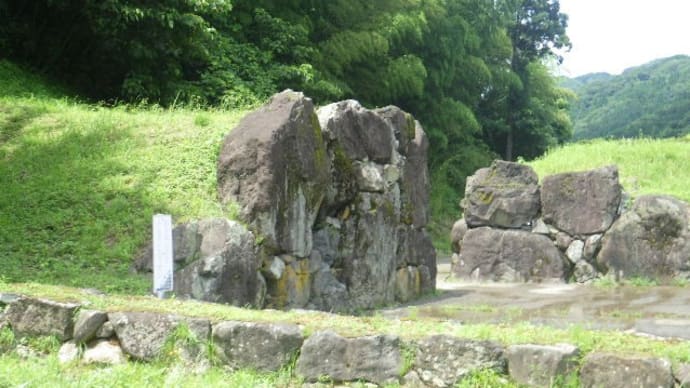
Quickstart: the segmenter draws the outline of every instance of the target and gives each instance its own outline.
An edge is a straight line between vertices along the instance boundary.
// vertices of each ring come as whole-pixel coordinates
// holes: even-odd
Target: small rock
[[[107,320],[107,313],[93,310],[80,310],[76,319],[73,338],[75,342],[80,343],[87,342],[96,336],[96,334],[101,327]]]
[[[103,323],[103,324],[98,330],[96,333],[96,338],[103,339],[108,339],[114,336],[115,335],[115,331],[113,326],[111,322],[107,321]]]
[[[82,362],[86,364],[90,364],[94,363],[116,365],[124,363],[126,360],[123,352],[117,341],[99,340],[87,348],[84,353]]]
[[[360,191],[369,192],[384,192],[386,186],[383,177],[376,164],[363,162],[354,162],[356,177]]]
[[[548,235],[552,234],[550,229],[541,218],[538,218],[534,223],[532,229],[532,233],[540,234],[544,235]]]
[[[583,241],[575,239],[571,242],[566,251],[566,256],[570,261],[571,263],[575,264],[583,258],[583,253],[585,244]]]
[[[262,270],[262,272],[266,278],[273,280],[277,280],[282,277],[285,270],[285,263],[281,259],[277,257],[273,257],[268,265],[266,270]]]
[[[563,251],[567,250],[571,243],[572,243],[573,239],[571,236],[566,233],[562,232],[558,232],[556,235],[556,245],[559,249]]]
[[[597,270],[590,264],[584,260],[579,260],[575,265],[573,277],[577,283],[586,284],[598,278],[599,274]]]
[[[596,256],[599,251],[601,247],[601,241],[603,234],[596,234],[590,236],[586,239],[583,254],[584,259],[590,261]]]
[[[63,344],[60,348],[58,352],[58,360],[60,364],[64,364],[69,363],[77,359],[79,355],[79,349],[75,341],[68,341]]]
[[[11,304],[20,298],[20,295],[11,293],[0,293],[0,307]]]
[[[462,218],[455,222],[452,228],[450,238],[451,236],[451,248],[454,253],[460,253],[461,251],[463,238],[466,233],[468,229],[467,223],[464,218]]]

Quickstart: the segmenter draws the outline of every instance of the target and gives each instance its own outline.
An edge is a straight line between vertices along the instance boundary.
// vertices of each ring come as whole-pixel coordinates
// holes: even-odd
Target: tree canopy
[[[494,158],[532,158],[570,137],[571,125],[567,114],[568,94],[556,84],[544,63],[558,59],[553,49],[568,47],[567,17],[560,12],[558,0],[61,0],[6,0],[0,3],[0,53],[70,82],[91,98],[106,101],[147,101],[166,105],[183,102],[232,107],[258,103],[277,91],[287,88],[302,90],[320,104],[351,97],[371,106],[397,105],[415,115],[425,127],[431,141],[430,166],[433,178],[433,213],[446,214],[457,207],[457,200],[464,187],[465,177]]]

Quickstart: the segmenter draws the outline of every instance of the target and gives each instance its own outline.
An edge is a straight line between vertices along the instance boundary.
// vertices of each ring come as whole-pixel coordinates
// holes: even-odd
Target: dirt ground
[[[411,315],[446,318],[466,323],[490,322],[501,323],[528,321],[532,323],[563,327],[574,324],[593,329],[614,329],[662,337],[690,339],[690,286],[681,287],[663,286],[604,286],[569,284],[484,284],[459,282],[451,277],[449,259],[441,258],[438,265],[437,294],[402,307],[383,310],[382,315],[390,317],[403,317]]]

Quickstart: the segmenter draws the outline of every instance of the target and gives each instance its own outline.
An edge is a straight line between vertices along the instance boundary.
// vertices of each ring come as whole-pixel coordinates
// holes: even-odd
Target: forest
[[[456,216],[448,209],[457,209],[467,176],[496,157],[511,160],[536,158],[549,148],[571,139],[572,127],[568,110],[573,93],[560,87],[549,69],[561,60],[556,51],[568,49],[567,18],[555,0],[79,0],[5,0],[0,3],[0,55],[68,85],[82,99],[109,105],[127,104],[186,105],[232,109],[258,105],[275,92],[288,88],[302,91],[320,104],[351,97],[370,107],[396,105],[412,113],[424,125],[431,142],[429,166],[432,176],[432,213]]]
[[[682,55],[672,57],[657,60],[641,66],[630,68],[616,76],[605,73],[590,74],[575,78],[562,80],[562,86],[572,89],[579,97],[570,107],[574,126],[574,140],[598,138],[631,138],[640,137],[663,138],[680,136],[690,132],[690,61],[690,57]]]

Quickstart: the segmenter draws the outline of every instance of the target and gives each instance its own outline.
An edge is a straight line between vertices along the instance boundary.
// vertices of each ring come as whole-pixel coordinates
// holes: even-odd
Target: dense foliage
[[[661,138],[678,136],[690,133],[690,56],[675,56],[668,58],[654,61],[648,64],[626,70],[623,74],[616,76],[600,73],[587,75],[563,81],[563,85],[576,91],[578,98],[572,106],[571,111],[574,123],[574,138],[585,139],[601,137],[612,138],[650,137]]]
[[[153,1],[131,0],[6,0],[0,3],[0,51],[16,60],[71,82],[92,98],[103,100],[149,101],[167,105],[186,102],[233,107],[251,105],[286,87],[301,90],[321,104],[338,99],[355,98],[370,106],[398,105],[414,114],[423,124],[431,139],[430,166],[433,177],[432,212],[454,218],[465,177],[494,158],[532,158],[569,138],[571,125],[566,111],[568,96],[555,82],[543,63],[557,59],[552,49],[568,47],[566,16],[560,13],[558,0],[159,0]]]

